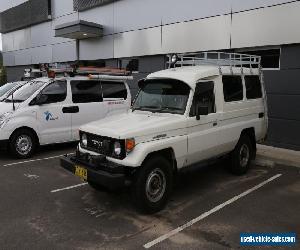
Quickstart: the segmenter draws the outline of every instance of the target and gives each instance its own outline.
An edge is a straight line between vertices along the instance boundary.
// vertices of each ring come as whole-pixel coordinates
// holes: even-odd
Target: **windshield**
[[[19,82],[11,82],[13,83],[8,83],[0,87],[0,97],[1,97],[6,94],[6,93],[12,89],[16,86],[17,86]]]
[[[41,81],[32,81],[30,82],[29,82],[14,92],[13,97],[15,102],[23,102],[33,95],[33,94],[45,84],[45,82]],[[12,96],[9,96],[6,100],[5,98],[5,102],[12,102]]]
[[[132,107],[133,111],[136,110],[142,110],[154,112],[169,113],[180,114],[184,114],[190,91],[190,87],[182,81],[171,79],[153,79],[149,80],[144,80],[141,87],[135,102]]]

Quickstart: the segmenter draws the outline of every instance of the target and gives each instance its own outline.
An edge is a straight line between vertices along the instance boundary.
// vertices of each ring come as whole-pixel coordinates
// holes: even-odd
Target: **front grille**
[[[104,137],[96,135],[91,134],[87,134],[87,149],[98,153],[103,155],[110,156],[112,153],[112,149],[113,143],[111,138]]]
[[[86,147],[81,144],[81,147],[90,151],[98,153],[102,155],[119,159],[124,159],[126,156],[125,144],[125,140],[121,140],[102,136],[84,132],[80,132],[80,142],[83,133],[87,135],[87,145]],[[121,155],[118,156],[114,154],[114,145],[116,141],[120,142],[121,146]]]

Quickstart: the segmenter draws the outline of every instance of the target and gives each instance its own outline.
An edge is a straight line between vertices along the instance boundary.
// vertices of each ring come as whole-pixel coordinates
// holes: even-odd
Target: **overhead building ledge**
[[[74,21],[62,24],[55,27],[55,37],[61,37],[73,39],[85,39],[98,37],[102,37],[103,35],[103,26],[99,24],[85,21],[83,20],[77,20],[75,21]]]

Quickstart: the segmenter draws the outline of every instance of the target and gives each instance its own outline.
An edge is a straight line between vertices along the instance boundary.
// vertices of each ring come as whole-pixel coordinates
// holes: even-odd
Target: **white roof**
[[[147,79],[160,78],[169,78],[178,80],[182,81],[186,83],[193,89],[195,89],[196,83],[200,80],[206,78],[220,75],[220,68],[223,75],[224,74],[228,74],[241,75],[241,67],[236,67],[222,66],[222,67],[210,65],[203,65],[199,66],[187,66],[175,68],[171,68],[153,73],[147,76]],[[250,74],[257,75],[259,74],[259,69],[251,69],[243,67],[243,74],[250,75]]]

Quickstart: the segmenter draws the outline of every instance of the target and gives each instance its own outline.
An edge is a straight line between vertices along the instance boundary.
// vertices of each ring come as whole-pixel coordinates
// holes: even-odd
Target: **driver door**
[[[71,140],[71,113],[64,112],[64,107],[69,106],[69,102],[67,96],[67,81],[56,81],[51,83],[44,88],[39,95],[41,97],[45,100],[38,106],[37,111],[37,116],[38,130],[40,137],[40,144],[48,144],[55,143],[66,142]]]
[[[197,84],[190,113],[187,124],[188,130],[188,156],[187,160],[189,166],[196,163],[213,157],[216,153],[216,148],[218,145],[217,135],[219,114],[216,113],[215,96],[215,85],[213,81],[206,82],[201,82],[197,83]],[[200,120],[196,119],[197,109],[202,111],[207,109],[207,111],[202,114],[200,112]]]

